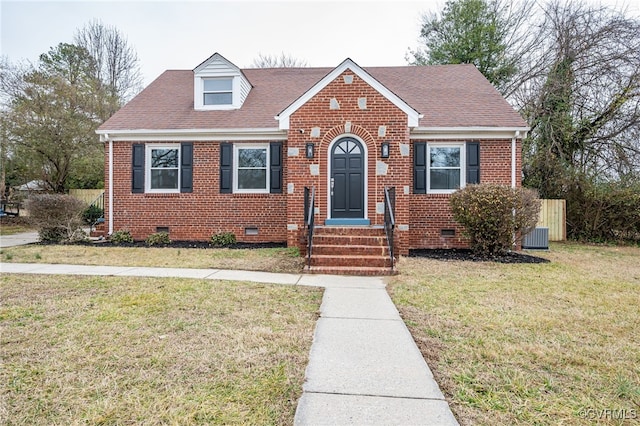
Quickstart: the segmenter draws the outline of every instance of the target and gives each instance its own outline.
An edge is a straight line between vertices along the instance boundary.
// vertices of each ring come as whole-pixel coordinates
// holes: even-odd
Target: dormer
[[[251,84],[239,68],[219,54],[217,52],[194,69],[194,108],[197,110],[228,110],[241,108],[252,87]]]

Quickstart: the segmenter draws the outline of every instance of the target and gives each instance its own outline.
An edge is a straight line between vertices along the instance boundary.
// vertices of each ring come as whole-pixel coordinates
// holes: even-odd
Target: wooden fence
[[[562,241],[566,240],[566,200],[560,199],[541,199],[541,209],[537,226],[540,227],[547,227],[549,230],[549,241]]]
[[[82,201],[88,205],[95,201],[99,197],[104,193],[104,189],[70,189],[68,194]]]

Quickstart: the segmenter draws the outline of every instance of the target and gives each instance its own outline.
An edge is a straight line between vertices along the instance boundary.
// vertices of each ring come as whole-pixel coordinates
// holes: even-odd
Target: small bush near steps
[[[210,242],[212,246],[220,247],[225,246],[231,245],[236,243],[236,237],[234,233],[228,232],[223,232],[212,235]]]
[[[171,241],[169,237],[169,234],[165,232],[160,232],[149,235],[145,241],[148,246],[161,245],[167,245],[171,243]]]
[[[470,239],[470,247],[477,255],[494,256],[504,254],[511,250],[517,240],[532,230],[536,225],[540,209],[540,203],[536,191],[524,188],[513,188],[506,186],[490,184],[469,185],[453,194],[450,199],[454,219],[466,228],[463,234]]]
[[[134,241],[130,231],[126,230],[120,230],[112,233],[109,239],[113,244],[120,244],[133,243]]]

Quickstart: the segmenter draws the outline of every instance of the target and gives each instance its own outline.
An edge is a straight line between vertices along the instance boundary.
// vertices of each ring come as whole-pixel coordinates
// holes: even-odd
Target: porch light
[[[389,142],[383,142],[381,145],[381,158],[389,158],[390,152],[390,146]]]
[[[307,143],[305,153],[306,151],[306,158],[312,159],[313,157],[314,159],[314,143]]]

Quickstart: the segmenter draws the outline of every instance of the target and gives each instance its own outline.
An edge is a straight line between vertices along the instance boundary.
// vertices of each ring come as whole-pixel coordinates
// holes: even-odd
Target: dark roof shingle
[[[145,130],[278,128],[278,121],[273,118],[330,72],[333,68],[275,68],[271,69],[242,69],[253,87],[242,107],[236,110],[218,111],[194,111],[194,79],[192,70],[167,70],[101,126],[99,130]],[[420,127],[526,127],[524,120],[473,65],[441,65],[433,66],[376,67],[362,68],[391,91],[424,116],[420,120]]]

